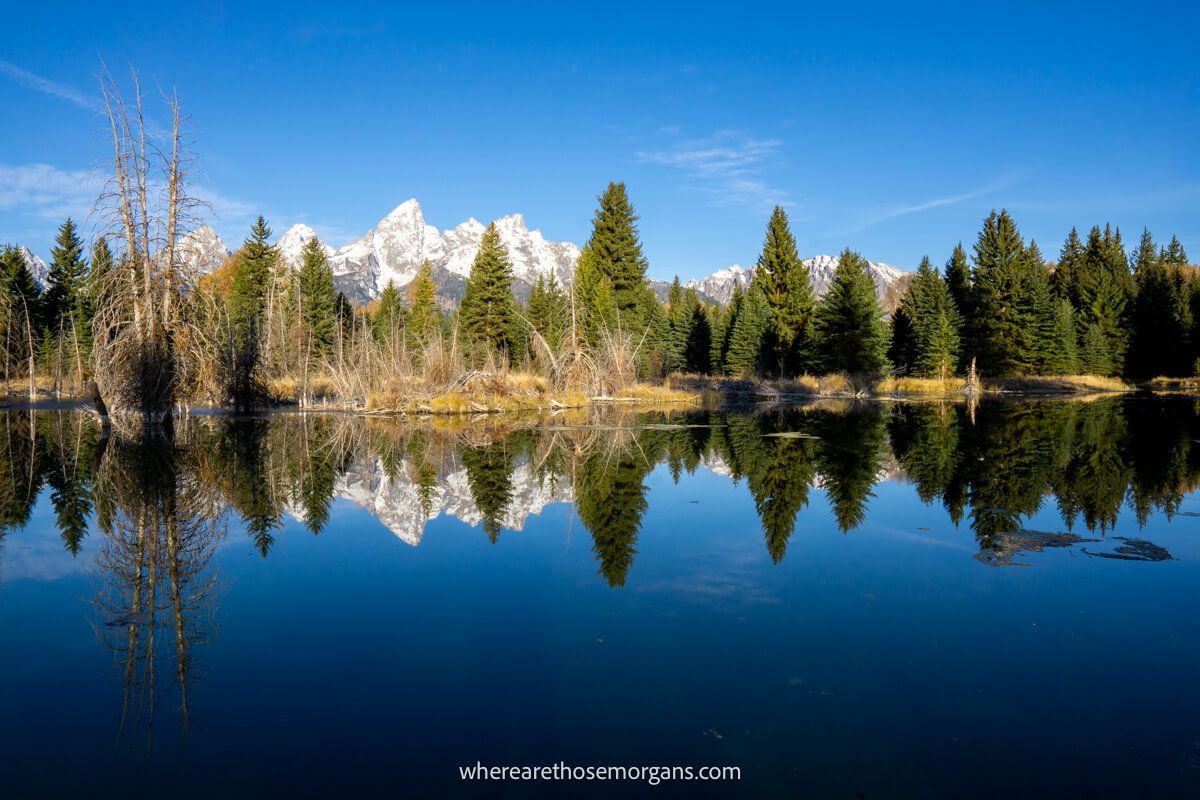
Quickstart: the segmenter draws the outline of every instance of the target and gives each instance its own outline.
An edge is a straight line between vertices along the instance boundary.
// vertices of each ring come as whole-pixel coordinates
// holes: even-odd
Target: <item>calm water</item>
[[[347,417],[190,418],[171,441],[102,437],[86,416],[65,412],[0,414],[0,789],[3,797],[310,797],[542,796],[1061,797],[1198,796],[1200,782],[1200,408],[1193,401],[1130,399],[1010,404],[833,406],[745,415],[710,413],[518,422],[415,424]],[[459,765],[739,765],[739,783],[493,784],[460,781]]]

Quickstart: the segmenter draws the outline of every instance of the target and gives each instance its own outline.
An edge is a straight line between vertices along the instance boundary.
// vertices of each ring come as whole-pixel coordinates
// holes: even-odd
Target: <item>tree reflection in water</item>
[[[611,588],[628,582],[650,500],[647,477],[660,463],[676,483],[703,466],[745,485],[761,523],[766,557],[779,564],[815,491],[823,492],[841,532],[853,531],[869,519],[876,483],[886,478],[906,479],[924,504],[940,503],[956,527],[965,522],[977,541],[979,561],[996,566],[1019,563],[1021,554],[1068,546],[1085,555],[1123,561],[1161,561],[1171,554],[1151,541],[1113,534],[1123,508],[1143,527],[1156,512],[1172,518],[1200,483],[1200,415],[1194,402],[1105,398],[1086,402],[983,402],[973,409],[957,403],[840,403],[743,413],[705,412],[605,415],[599,419],[565,414],[539,419],[411,421],[331,415],[284,414],[254,419],[186,418],[170,433],[106,436],[87,415],[65,411],[16,411],[0,414],[0,545],[27,524],[44,489],[67,554],[94,552],[97,628],[123,679],[120,733],[150,741],[156,708],[174,697],[186,731],[196,648],[211,635],[219,583],[213,555],[231,518],[265,558],[291,516],[316,536],[327,526],[335,496],[370,502],[372,514],[395,516],[406,542],[419,543],[426,522],[444,511],[479,525],[492,542],[548,502],[571,502],[590,536],[599,574]],[[1066,531],[1030,531],[1026,520],[1047,506],[1058,512]]]

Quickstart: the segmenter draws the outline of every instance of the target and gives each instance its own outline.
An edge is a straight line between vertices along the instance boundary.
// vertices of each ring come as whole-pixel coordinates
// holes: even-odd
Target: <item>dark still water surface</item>
[[[1200,797],[1200,411],[1193,400],[1105,399],[1085,403],[859,404],[741,414],[712,413],[427,423],[286,413],[263,419],[188,418],[170,441],[104,437],[87,416],[66,412],[3,412],[0,427],[0,796],[133,798],[560,796],[901,797]],[[459,766],[739,766],[740,782],[504,783],[460,780]]]

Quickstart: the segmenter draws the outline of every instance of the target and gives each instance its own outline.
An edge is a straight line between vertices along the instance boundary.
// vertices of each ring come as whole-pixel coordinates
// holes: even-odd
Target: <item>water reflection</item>
[[[192,419],[171,439],[110,439],[85,415],[63,412],[11,412],[0,415],[0,538],[25,526],[45,486],[66,551],[78,555],[94,514],[97,529],[113,542],[128,527],[165,526],[168,519],[224,520],[232,514],[262,557],[268,556],[288,516],[299,520],[315,535],[327,525],[335,496],[366,507],[403,541],[419,545],[428,521],[446,513],[479,528],[493,542],[550,503],[571,502],[592,539],[599,573],[614,588],[625,584],[648,503],[646,477],[662,463],[675,481],[703,466],[745,485],[754,501],[770,560],[780,563],[814,490],[822,491],[842,532],[854,531],[868,518],[876,484],[887,478],[908,480],[923,503],[941,502],[955,526],[967,522],[987,563],[1010,564],[1015,553],[1092,541],[1071,534],[1081,523],[1088,533],[1109,536],[1123,507],[1129,507],[1143,526],[1155,511],[1172,517],[1200,480],[1197,409],[1193,403],[1106,399],[1093,402],[984,403],[975,415],[957,404],[844,404],[773,410],[756,414],[618,415],[599,424],[563,424],[562,420],[412,424],[386,419],[288,414],[256,419]],[[1067,531],[1043,535],[1026,530],[1023,522],[1049,502],[1054,504]]]

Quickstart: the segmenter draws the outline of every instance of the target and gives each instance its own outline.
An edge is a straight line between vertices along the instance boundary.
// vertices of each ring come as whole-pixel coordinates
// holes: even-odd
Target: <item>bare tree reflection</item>
[[[97,474],[97,493],[105,498],[111,509],[98,520],[102,539],[96,562],[95,600],[100,638],[112,653],[123,684],[119,736],[151,746],[154,721],[159,707],[171,698],[177,702],[184,734],[190,723],[189,689],[194,670],[194,649],[211,636],[218,583],[212,557],[225,532],[225,518],[217,494],[200,479],[197,458],[203,450],[187,446],[188,430],[176,434],[148,428],[133,437],[117,434],[108,441]]]

